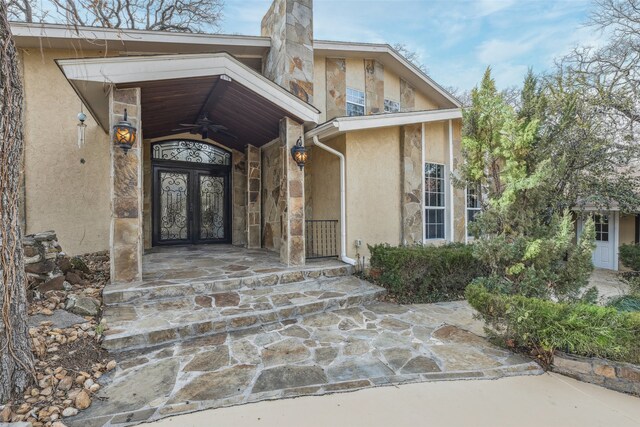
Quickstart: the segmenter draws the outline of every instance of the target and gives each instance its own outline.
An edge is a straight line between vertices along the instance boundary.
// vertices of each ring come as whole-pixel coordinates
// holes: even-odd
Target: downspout
[[[322,149],[339,157],[340,163],[340,212],[341,236],[340,259],[341,261],[351,265],[355,265],[356,261],[346,256],[346,195],[345,162],[345,158],[343,154],[336,150],[320,142],[318,137],[314,135],[313,139],[314,145]]]
[[[449,156],[449,161],[450,175],[449,179],[450,209],[450,216],[449,221],[451,230],[450,233],[450,242],[454,242],[455,238],[455,222],[454,201],[455,197],[454,192],[454,188],[452,176],[454,173],[454,166],[453,143],[453,128],[452,121],[450,118],[448,121],[448,134]]]

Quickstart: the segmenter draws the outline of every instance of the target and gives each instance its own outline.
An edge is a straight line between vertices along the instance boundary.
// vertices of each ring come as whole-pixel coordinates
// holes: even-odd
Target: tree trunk
[[[10,33],[5,0],[0,0],[0,314],[0,404],[24,391],[33,379],[33,357],[27,323],[27,306],[23,252],[21,230],[18,215],[18,206],[23,146],[22,112],[23,102],[23,89],[19,71],[16,49]]]

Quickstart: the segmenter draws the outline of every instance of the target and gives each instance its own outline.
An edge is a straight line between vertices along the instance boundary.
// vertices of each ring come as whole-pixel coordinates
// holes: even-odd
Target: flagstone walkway
[[[91,407],[76,417],[64,420],[68,426],[111,426],[130,425],[178,414],[263,400],[355,390],[363,388],[413,382],[458,379],[492,379],[506,376],[539,374],[543,371],[532,361],[491,345],[483,338],[468,331],[481,332],[481,324],[472,318],[472,311],[465,302],[404,306],[377,302],[368,305],[335,310],[231,333],[214,335],[173,344],[147,352],[138,351],[121,354],[118,367],[108,378],[102,377],[103,387]]]

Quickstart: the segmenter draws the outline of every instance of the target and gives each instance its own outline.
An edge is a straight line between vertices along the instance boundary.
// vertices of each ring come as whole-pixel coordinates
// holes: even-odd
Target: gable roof
[[[262,69],[262,60],[271,47],[270,37],[238,35],[181,33],[161,31],[128,30],[94,27],[70,27],[59,24],[25,23],[11,22],[11,31],[18,47],[29,48],[55,48],[82,50],[103,50],[107,52],[123,52],[134,55],[154,53],[184,53],[227,52],[243,63],[258,71]],[[388,44],[359,43],[332,41],[314,40],[314,53],[332,57],[356,57],[377,60],[415,88],[435,101],[443,108],[461,107],[460,101],[442,87]]]
[[[243,64],[227,53],[207,53],[205,54],[161,55],[65,59],[55,60],[65,76],[103,129],[108,130],[109,120],[106,86],[121,86],[133,83],[141,85],[145,82],[162,81],[167,82],[184,79],[213,76],[224,76],[226,80],[242,86],[257,95],[267,100],[281,111],[286,113],[304,123],[311,125],[319,121],[319,111],[313,106],[305,102],[275,83]]]
[[[347,42],[314,40],[314,53],[318,53],[330,57],[357,57],[365,59],[376,59],[389,69],[420,91],[424,93],[434,100],[440,105],[446,108],[453,108],[462,106],[461,102],[388,44],[358,43]]]

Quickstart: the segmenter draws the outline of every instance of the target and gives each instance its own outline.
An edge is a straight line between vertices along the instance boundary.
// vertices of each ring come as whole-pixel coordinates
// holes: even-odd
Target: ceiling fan
[[[172,131],[187,131],[192,134],[200,134],[204,140],[213,134],[219,134],[233,139],[237,139],[237,137],[228,131],[228,128],[222,125],[216,124],[208,118],[206,114],[204,114],[194,123],[179,123],[180,128],[174,129]]]

